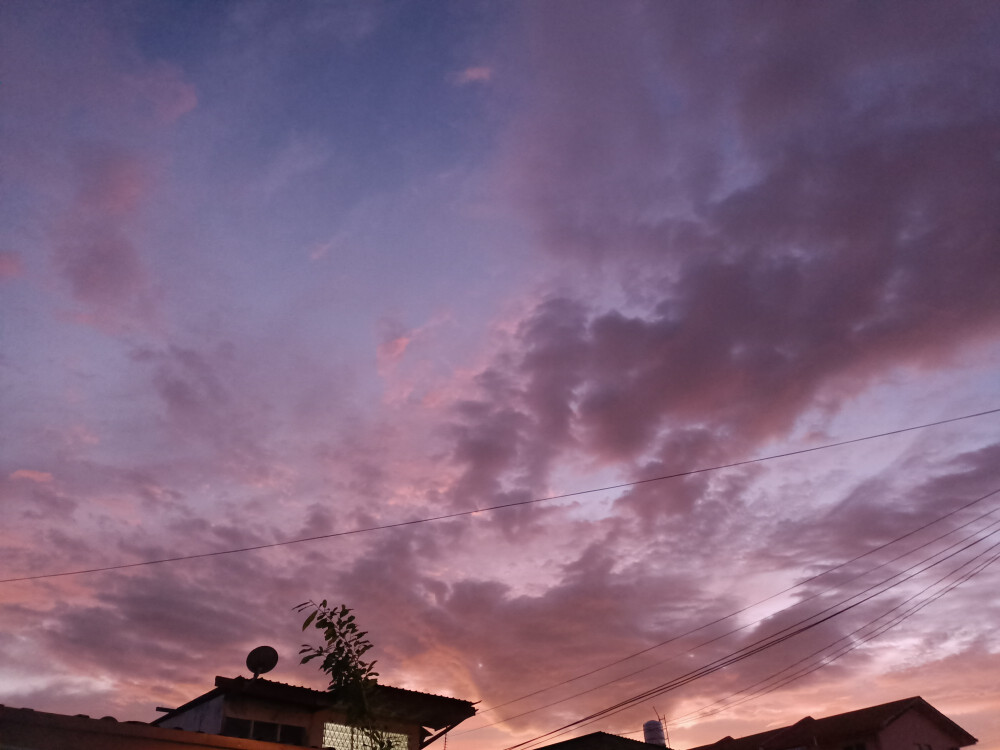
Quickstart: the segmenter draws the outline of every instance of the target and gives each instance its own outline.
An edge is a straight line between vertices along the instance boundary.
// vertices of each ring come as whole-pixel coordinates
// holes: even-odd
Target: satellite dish
[[[255,648],[249,653],[246,659],[246,666],[253,674],[254,680],[261,674],[271,671],[276,665],[278,661],[278,652],[271,646],[264,645]]]

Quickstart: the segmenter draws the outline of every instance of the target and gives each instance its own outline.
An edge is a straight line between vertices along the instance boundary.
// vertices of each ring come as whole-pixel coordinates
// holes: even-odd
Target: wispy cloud
[[[459,85],[489,83],[493,77],[493,68],[486,66],[475,66],[466,68],[454,75],[454,80]]]

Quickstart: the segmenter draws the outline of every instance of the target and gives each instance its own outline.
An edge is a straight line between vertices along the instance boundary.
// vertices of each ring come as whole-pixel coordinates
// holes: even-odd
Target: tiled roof
[[[739,738],[726,737],[713,744],[701,746],[691,750],[787,750],[794,748],[827,745],[877,733],[904,713],[912,709],[917,711],[936,724],[943,731],[953,736],[957,746],[962,747],[976,743],[977,739],[971,735],[920,697],[909,698],[818,719],[807,716],[794,724]]]

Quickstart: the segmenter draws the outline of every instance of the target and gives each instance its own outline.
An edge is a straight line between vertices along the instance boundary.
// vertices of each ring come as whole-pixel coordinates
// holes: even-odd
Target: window
[[[304,727],[288,725],[280,725],[280,741],[285,744],[297,746],[306,746],[306,731]]]
[[[220,734],[224,736],[274,742],[304,747],[306,739],[305,727],[229,717],[225,717]]]
[[[260,721],[254,721],[251,734],[251,738],[256,740],[274,742],[278,742],[279,724],[275,723]]]
[[[225,736],[240,738],[250,738],[250,734],[252,729],[252,723],[250,720],[227,717],[224,718],[222,729],[220,733]]]
[[[338,750],[372,750],[372,743],[365,733],[357,728],[330,722],[326,722],[324,726],[322,747]],[[391,732],[382,732],[391,740],[393,750],[408,750],[408,738],[406,734]]]

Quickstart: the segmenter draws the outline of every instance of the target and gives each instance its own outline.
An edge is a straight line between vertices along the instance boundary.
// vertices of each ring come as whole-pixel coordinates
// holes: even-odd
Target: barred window
[[[371,739],[361,730],[355,727],[329,722],[325,722],[323,736],[323,747],[338,750],[373,750]],[[393,750],[408,750],[408,739],[406,734],[385,731],[381,733],[391,741]]]

